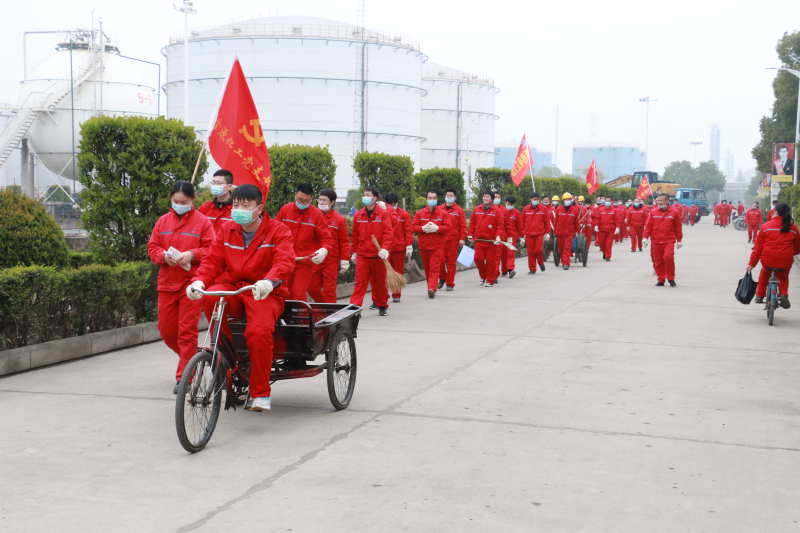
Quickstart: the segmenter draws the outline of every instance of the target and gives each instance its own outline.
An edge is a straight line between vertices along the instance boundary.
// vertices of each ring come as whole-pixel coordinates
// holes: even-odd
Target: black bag
[[[738,286],[735,295],[736,299],[743,304],[750,304],[756,293],[757,284],[753,279],[751,272],[748,271],[743,278],[739,280]]]

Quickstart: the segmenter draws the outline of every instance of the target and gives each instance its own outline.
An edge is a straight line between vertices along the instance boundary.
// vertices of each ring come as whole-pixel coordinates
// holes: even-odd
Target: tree
[[[683,185],[688,181],[694,180],[694,175],[695,171],[689,161],[684,160],[682,161],[674,161],[667,166],[664,171],[662,177],[664,181],[669,181]]]
[[[176,119],[146,118],[136,116],[118,117],[101,116],[89,119],[82,126],[78,157],[79,177],[84,187],[82,194],[85,210],[82,215],[83,226],[90,232],[90,247],[99,261],[111,264],[121,261],[148,260],[147,244],[156,220],[170,209],[169,189],[176,180],[190,180],[203,143],[197,139],[194,130]],[[209,165],[203,153],[197,175],[202,176]]]
[[[46,211],[45,207],[35,200],[12,191],[0,191],[0,268],[37,265],[64,268],[69,267],[69,253],[63,232],[56,222]]]
[[[359,198],[360,191],[356,189],[351,189],[347,191],[346,202],[346,207],[349,211],[355,205]]]
[[[477,198],[476,202],[480,202],[480,198],[485,190],[497,191],[502,189],[504,185],[511,183],[510,169],[492,168],[482,168],[476,169],[472,189],[473,194]]]
[[[560,168],[555,165],[548,167],[542,167],[537,173],[538,177],[547,178],[555,178],[559,177],[563,175],[563,173]]]
[[[429,190],[435,190],[440,202],[443,202],[447,189],[455,189],[456,193],[456,204],[465,207],[466,197],[466,192],[464,184],[464,175],[461,170],[454,168],[436,168],[423,170],[413,176],[414,193],[420,201],[425,198]]]
[[[703,189],[707,193],[714,191],[723,191],[726,184],[726,180],[723,174],[717,167],[713,161],[700,162],[699,168],[695,169],[694,180],[688,181],[683,185],[687,187]]]
[[[327,147],[296,145],[276,145],[269,147],[272,181],[268,197],[265,202],[264,207],[271,216],[275,215],[282,206],[294,200],[298,184],[307,183],[311,185],[315,194],[324,188],[334,188],[336,167],[334,160]]]
[[[382,194],[393,192],[397,194],[400,200],[400,206],[406,198],[406,205],[413,205],[413,195],[411,186],[414,167],[412,160],[407,156],[398,156],[375,152],[359,152],[354,161],[354,168],[358,176],[362,192],[367,187],[374,187]]]
[[[57,185],[53,184],[48,187],[46,192],[42,200],[47,199],[46,202],[54,202],[71,203],[72,201],[71,197],[65,192],[63,188]]]

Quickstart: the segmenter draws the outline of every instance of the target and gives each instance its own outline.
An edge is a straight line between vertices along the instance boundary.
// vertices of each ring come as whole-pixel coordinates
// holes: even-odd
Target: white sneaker
[[[254,399],[251,405],[250,410],[259,412],[265,410],[271,410],[271,397],[261,397]]]

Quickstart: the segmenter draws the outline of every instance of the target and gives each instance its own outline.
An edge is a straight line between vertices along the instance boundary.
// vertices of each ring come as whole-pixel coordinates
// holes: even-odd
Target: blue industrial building
[[[494,165],[496,168],[511,169],[519,149],[519,145],[504,144],[495,146],[495,160]],[[531,145],[530,149],[533,160],[533,170],[535,174],[544,167],[548,167],[552,166],[552,152],[548,151],[539,151]]]
[[[645,152],[640,150],[638,145],[607,144],[603,145],[573,145],[572,166],[572,175],[585,176],[594,159],[598,169],[608,181],[627,174],[632,174],[636,171],[646,171],[645,164]]]

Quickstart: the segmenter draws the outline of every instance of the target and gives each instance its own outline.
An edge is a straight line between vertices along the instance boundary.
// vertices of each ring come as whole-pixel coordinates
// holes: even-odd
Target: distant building
[[[719,125],[716,123],[712,125],[710,133],[709,152],[709,160],[714,161],[717,167],[720,168],[720,132]]]
[[[645,168],[645,152],[639,149],[638,145],[631,145],[611,143],[604,144],[574,145],[572,159],[572,175],[584,176],[595,159],[598,170],[604,175],[606,182],[623,175],[632,174],[636,171],[652,170]]]
[[[519,144],[500,144],[495,146],[495,155],[494,166],[498,168],[511,169],[515,160],[517,152],[519,148]],[[551,167],[553,163],[553,155],[551,151],[538,150],[533,146],[530,147],[533,163],[533,169],[535,174],[544,167]]]

